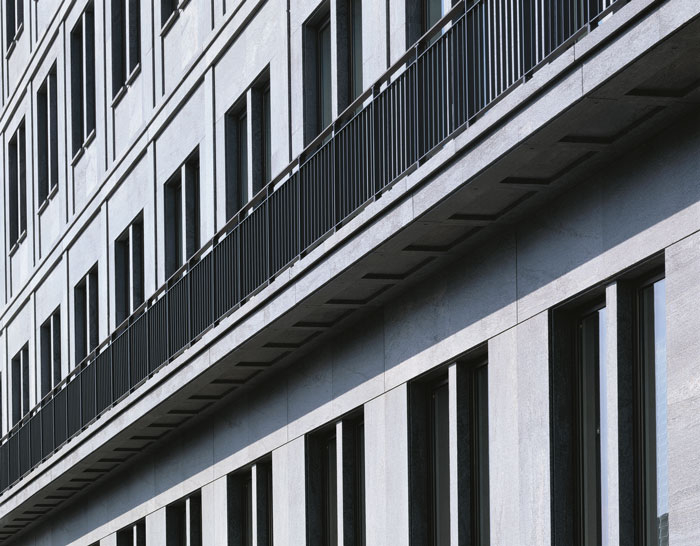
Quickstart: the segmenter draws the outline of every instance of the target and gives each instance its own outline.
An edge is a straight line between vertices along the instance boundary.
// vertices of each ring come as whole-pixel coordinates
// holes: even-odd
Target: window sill
[[[164,38],[175,24],[180,15],[179,7],[175,9],[162,26],[160,33],[162,38]]]
[[[16,48],[18,42],[23,32],[24,24],[20,23],[11,41],[8,46],[6,51],[5,58],[8,59]]]
[[[93,129],[84,141],[80,148],[76,151],[71,160],[71,167],[75,167],[78,162],[85,152],[86,150],[95,138],[97,130]]]
[[[120,88],[114,96],[112,100],[111,107],[114,109],[121,101],[136,80],[140,74],[141,70],[140,64],[137,64],[127,78],[124,84]]]
[[[41,203],[38,208],[38,215],[41,216],[44,211],[49,205],[53,198],[58,192],[58,184],[56,184],[51,188],[50,188],[49,192],[45,199]]]
[[[19,236],[17,240],[12,246],[10,249],[9,253],[9,257],[13,257],[26,238],[27,236],[27,230],[25,229]]]

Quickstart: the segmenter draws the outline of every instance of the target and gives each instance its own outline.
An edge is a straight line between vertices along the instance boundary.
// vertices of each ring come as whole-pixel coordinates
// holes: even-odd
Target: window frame
[[[8,190],[8,200],[10,209],[8,215],[10,225],[8,230],[9,236],[9,255],[12,256],[27,237],[27,199],[26,176],[26,139],[25,118],[22,119],[8,142],[8,175],[9,179]]]
[[[38,209],[39,215],[43,212],[52,198],[57,194],[59,182],[58,123],[58,101],[57,64],[55,61],[37,92],[37,120],[36,124],[37,134],[38,169],[37,176],[38,200]],[[45,155],[46,161],[42,160]]]
[[[654,320],[656,312],[655,302],[652,301],[652,317],[645,313],[644,293],[650,289],[653,300],[655,284],[666,279],[664,270],[657,270],[637,280],[634,286],[634,330],[633,341],[634,345],[633,394],[633,413],[634,483],[634,541],[641,546],[656,546],[658,542],[657,500],[658,492],[656,446],[657,448],[656,411],[656,358],[652,364],[646,359],[645,346],[650,327],[652,335],[651,339],[655,344]],[[651,318],[651,324],[644,323]]]
[[[176,170],[163,185],[164,237],[165,278],[167,283],[180,270],[201,247],[200,175],[199,149],[197,147]],[[180,210],[179,214],[173,214],[176,210]],[[170,239],[167,234],[171,234]]]
[[[11,424],[10,429],[21,422],[31,409],[30,400],[31,392],[29,364],[29,344],[27,341],[11,359],[12,390]]]
[[[76,368],[99,346],[99,274],[98,263],[95,263],[75,285],[73,290],[74,328],[74,362]]]
[[[40,330],[41,370],[41,393],[42,399],[50,393],[62,380],[62,373],[61,350],[62,350],[61,333],[60,306],[58,306],[41,325]]]
[[[112,42],[111,46],[112,80],[112,106],[114,107],[124,95],[139,73],[141,66],[141,24],[140,3],[136,0],[111,0],[111,22]]]
[[[72,165],[76,163],[94,139],[96,132],[96,65],[95,42],[95,21],[94,4],[91,0],[78,18],[69,35],[70,51],[71,106],[71,137]]]
[[[115,329],[129,319],[132,314],[145,302],[145,277],[144,262],[145,256],[144,245],[143,212],[142,210],[114,240],[114,279]]]
[[[24,0],[5,0],[6,36],[6,58],[8,58],[14,50],[23,32],[24,26]]]

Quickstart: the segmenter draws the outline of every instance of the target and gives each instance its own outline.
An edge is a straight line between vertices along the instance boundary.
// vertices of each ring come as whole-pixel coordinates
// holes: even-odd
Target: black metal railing
[[[259,193],[179,271],[9,431],[0,444],[0,492],[5,491],[189,345],[248,298],[382,192],[459,129],[466,127],[484,110],[554,54],[628,0],[478,0],[459,3],[367,91],[362,95],[294,161]]]

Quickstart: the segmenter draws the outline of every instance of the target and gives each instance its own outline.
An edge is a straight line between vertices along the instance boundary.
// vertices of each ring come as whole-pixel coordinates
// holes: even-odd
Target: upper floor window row
[[[90,2],[70,33],[71,75],[71,109],[72,131],[72,151],[74,157],[78,154],[93,136],[96,125],[95,49],[95,33],[94,6]]]

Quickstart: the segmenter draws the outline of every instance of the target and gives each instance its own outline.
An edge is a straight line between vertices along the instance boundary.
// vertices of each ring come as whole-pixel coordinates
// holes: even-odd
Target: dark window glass
[[[11,248],[16,244],[26,231],[27,219],[26,184],[26,153],[25,126],[23,120],[8,144],[9,201],[10,243]]]
[[[58,185],[58,146],[56,65],[54,64],[37,94],[37,142],[38,164],[38,195],[40,205],[46,200],[51,190]]]
[[[17,38],[23,24],[24,17],[24,0],[6,0],[5,6],[7,46],[9,47]]]
[[[97,264],[90,271],[74,288],[75,335],[75,347],[76,365],[80,363],[98,344],[99,329],[98,318],[98,279]]]
[[[132,223],[115,241],[115,291],[116,323],[121,324],[144,300],[143,238],[143,224],[140,214]]]
[[[58,308],[42,325],[40,329],[41,361],[41,393],[42,397],[46,396],[54,386],[56,386],[61,380],[61,343],[60,320],[60,311]]]
[[[21,419],[29,410],[29,386],[30,388],[29,377],[28,344],[26,344],[16,355],[11,361],[12,373],[12,425],[18,423]]]
[[[363,90],[362,51],[362,0],[349,0],[350,9],[350,30],[349,35],[350,39],[349,50],[350,65],[349,69],[350,75],[350,103],[361,94]]]
[[[431,544],[437,546],[448,546],[450,533],[449,452],[449,396],[448,385],[446,381],[442,381],[430,388],[429,430],[430,452],[429,470],[430,474],[430,508],[431,516],[429,520],[430,526]]]
[[[161,26],[164,26],[165,24],[175,12],[177,9],[178,0],[161,0]]]
[[[165,210],[165,244],[166,278],[171,275],[183,264],[183,255],[182,232],[183,228],[182,213],[182,191],[181,174],[179,171],[165,186],[164,190]]]
[[[234,208],[235,213],[249,200],[248,191],[248,157],[247,114],[244,109],[237,117],[236,122],[236,164],[237,168],[236,179],[236,189],[237,201]]]
[[[639,488],[644,493],[640,508],[643,522],[640,531],[644,534],[637,543],[660,546],[669,544],[668,529],[668,483],[667,398],[666,337],[666,313],[665,280],[661,279],[650,285],[644,287],[639,293],[640,325],[640,358],[639,375],[637,379],[640,413],[638,417],[642,451],[638,454],[639,466],[642,470]]]
[[[126,83],[128,79],[140,62],[140,6],[138,0],[112,0],[112,91],[114,97]]]
[[[443,0],[423,0],[424,4],[423,11],[423,33],[427,32],[433,26],[443,17],[443,6],[442,4]]]
[[[72,30],[70,35],[71,53],[71,92],[72,148],[74,156],[82,148],[88,138],[95,129],[95,92],[95,67],[94,14],[92,2],[90,3]]]
[[[325,19],[318,28],[318,42],[317,46],[318,56],[317,60],[318,72],[317,90],[318,104],[318,121],[317,134],[322,131],[332,122],[332,88],[331,65],[331,32],[330,19]]]

